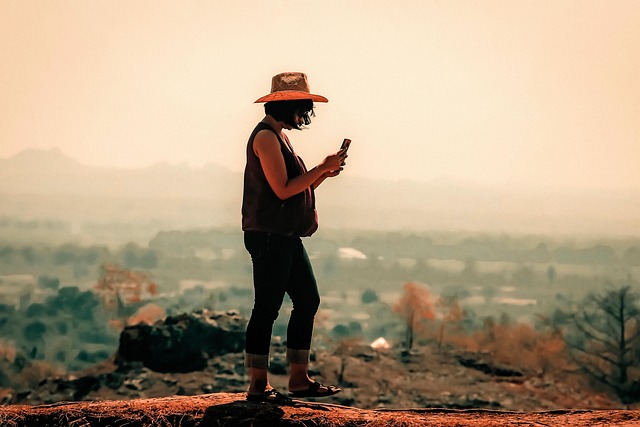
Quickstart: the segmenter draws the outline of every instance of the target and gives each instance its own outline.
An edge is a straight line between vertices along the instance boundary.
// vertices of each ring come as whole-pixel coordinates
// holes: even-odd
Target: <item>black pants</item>
[[[253,310],[246,331],[246,366],[252,367],[265,368],[267,364],[273,324],[277,317],[286,293],[290,296],[293,306],[287,329],[287,360],[296,363],[308,363],[308,357],[312,336],[314,320],[320,301],[316,280],[308,256],[300,238],[267,233],[246,231],[244,237],[245,246],[251,256],[253,267],[253,276],[255,297]]]

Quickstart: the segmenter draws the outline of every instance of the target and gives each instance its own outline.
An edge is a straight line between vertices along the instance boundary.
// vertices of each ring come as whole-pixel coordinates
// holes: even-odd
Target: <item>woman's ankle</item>
[[[293,389],[306,389],[312,382],[311,378],[308,375],[308,365],[304,364],[290,364],[289,388],[290,392]]]
[[[264,387],[260,386],[255,386],[249,385],[247,392],[250,394],[260,394],[272,389],[272,386],[271,386],[267,383]]]
[[[267,373],[266,369],[250,368],[250,375],[249,392],[254,393],[261,393],[270,388],[271,388],[268,381]]]

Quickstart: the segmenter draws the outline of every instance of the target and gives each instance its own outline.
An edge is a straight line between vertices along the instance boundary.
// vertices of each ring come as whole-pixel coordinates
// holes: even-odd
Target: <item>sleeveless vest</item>
[[[312,186],[285,200],[278,198],[267,181],[259,159],[253,149],[253,144],[256,134],[260,131],[265,129],[274,132],[279,142],[286,167],[288,180],[308,172],[301,158],[290,151],[280,136],[268,124],[260,122],[255,128],[250,136],[247,146],[246,155],[247,161],[244,173],[244,182],[242,212],[242,230],[247,231],[257,231],[292,236],[304,237],[312,235],[318,228],[317,213],[315,207],[315,196]]]

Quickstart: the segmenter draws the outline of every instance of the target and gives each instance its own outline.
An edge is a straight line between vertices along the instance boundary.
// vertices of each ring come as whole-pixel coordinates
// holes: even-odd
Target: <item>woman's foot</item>
[[[333,395],[341,391],[340,387],[324,385],[315,381],[308,376],[308,364],[300,364],[290,363],[290,375],[288,387],[290,397],[325,397]]]
[[[302,388],[289,388],[289,395],[292,397],[327,397],[339,393],[342,389],[336,386],[326,385],[320,383],[312,380],[306,387]]]
[[[270,387],[261,392],[251,391],[247,391],[246,400],[253,402],[267,402],[277,404],[288,404],[292,402],[291,398],[279,392],[273,387]]]

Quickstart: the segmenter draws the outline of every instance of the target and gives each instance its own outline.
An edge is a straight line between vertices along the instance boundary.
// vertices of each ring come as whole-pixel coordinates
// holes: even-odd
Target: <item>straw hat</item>
[[[307,76],[303,73],[297,72],[287,72],[276,75],[272,78],[271,93],[262,97],[254,102],[259,103],[273,101],[279,101],[298,100],[309,99],[315,102],[328,102],[328,99],[320,95],[312,94],[310,92]]]

